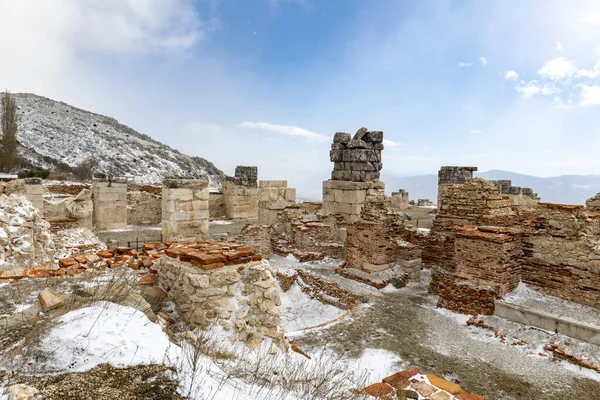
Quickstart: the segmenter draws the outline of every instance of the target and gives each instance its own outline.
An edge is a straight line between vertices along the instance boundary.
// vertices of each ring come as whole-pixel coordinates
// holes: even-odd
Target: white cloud
[[[479,130],[470,130],[470,133],[473,134],[480,134],[484,132],[480,130]]]
[[[595,105],[600,105],[600,86],[596,85],[591,86],[585,85],[578,85],[581,87],[580,100],[580,106]]]
[[[565,50],[564,49],[563,45],[561,41],[557,41],[556,44],[556,48],[557,52],[561,53]]]
[[[538,72],[541,76],[556,80],[571,76],[576,73],[576,69],[573,63],[565,57],[563,56],[551,60],[546,63]]]
[[[529,82],[521,82],[515,89],[520,93],[526,98],[530,98],[536,95],[548,95],[560,92],[561,90],[557,88],[534,80]]]
[[[516,81],[518,77],[519,76],[517,72],[513,70],[509,70],[511,71],[507,71],[504,76],[504,79],[509,80]]]
[[[488,64],[489,63],[485,57],[480,57],[479,59],[482,65],[484,66]]]
[[[579,77],[583,77],[587,78],[594,79],[599,76],[600,76],[600,61],[598,61],[594,66],[593,68],[589,69],[578,69],[575,74]]]
[[[471,62],[459,62],[458,65],[459,68],[461,68],[473,66],[473,63]]]
[[[274,133],[281,135],[293,137],[298,137],[307,139],[310,141],[328,141],[332,139],[330,137],[312,132],[306,129],[294,126],[272,124],[264,122],[252,122],[246,121],[237,125],[237,127],[241,128],[257,130],[261,130]]]
[[[384,138],[383,143],[386,148],[392,148],[397,147],[402,145],[402,143],[398,142],[394,142],[394,141],[386,139],[385,140]]]

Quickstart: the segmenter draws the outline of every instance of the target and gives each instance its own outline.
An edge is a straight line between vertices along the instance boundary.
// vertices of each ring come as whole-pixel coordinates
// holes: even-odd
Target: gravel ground
[[[504,344],[490,331],[465,325],[467,317],[435,308],[435,297],[428,295],[424,285],[412,285],[400,290],[386,288],[375,295],[372,290],[331,274],[331,266],[326,263],[306,265],[287,260],[283,264],[277,259],[274,264],[276,268],[302,267],[327,279],[332,279],[346,287],[356,286],[368,297],[369,304],[356,311],[350,319],[295,337],[295,343],[305,351],[317,353],[325,348],[347,358],[360,358],[365,349],[380,349],[392,352],[402,358],[407,364],[416,365],[427,371],[450,378],[469,390],[479,394],[490,400],[526,400],[533,399],[556,400],[574,399],[583,400],[596,400],[600,391],[600,376],[592,371],[552,361],[547,357],[539,356],[543,345],[552,340],[572,346],[568,351],[587,355],[594,360],[600,352],[599,347],[494,317],[485,318],[502,334],[508,336]],[[527,344],[515,345],[512,337],[525,340]]]

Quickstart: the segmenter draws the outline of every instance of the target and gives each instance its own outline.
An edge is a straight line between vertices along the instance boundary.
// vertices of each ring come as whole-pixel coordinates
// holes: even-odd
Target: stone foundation
[[[93,221],[94,227],[98,230],[110,230],[125,229],[127,226],[127,183],[115,182],[111,182],[104,180],[95,180],[93,183]]]
[[[171,257],[163,257],[154,264],[158,271],[160,284],[164,287],[175,304],[180,315],[191,328],[208,329],[211,325],[218,324],[231,333],[234,339],[245,343],[250,349],[254,349],[267,338],[271,338],[277,347],[284,349],[287,345],[283,331],[280,326],[280,298],[276,282],[268,265],[260,261],[252,261],[253,250],[232,244],[220,244],[216,242],[206,242],[193,248],[182,247],[179,252],[166,252]]]
[[[163,182],[162,205],[162,221],[163,237],[165,241],[194,241],[208,238],[209,222],[208,200],[209,200],[208,181],[189,179],[167,179]]]

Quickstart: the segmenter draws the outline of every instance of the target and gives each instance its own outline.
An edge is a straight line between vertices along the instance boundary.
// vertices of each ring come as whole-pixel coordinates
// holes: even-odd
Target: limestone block
[[[284,197],[285,200],[291,202],[296,202],[296,189],[294,188],[285,188],[285,192]]]
[[[275,201],[279,199],[279,188],[273,187],[263,187],[265,188],[260,188],[258,192],[258,201],[267,201],[265,202]]]
[[[259,181],[259,188],[286,188],[288,184],[287,180],[263,180]]]
[[[38,294],[38,299],[42,307],[44,312],[48,312],[49,311],[57,308],[63,305],[66,300],[64,296],[50,289],[46,289]]]
[[[163,197],[167,200],[188,201],[192,201],[194,198],[194,192],[192,189],[184,188],[163,188]]]
[[[323,182],[323,189],[332,189],[351,190],[355,190],[359,189],[366,190],[372,185],[368,182],[359,182],[345,181],[327,180]]]

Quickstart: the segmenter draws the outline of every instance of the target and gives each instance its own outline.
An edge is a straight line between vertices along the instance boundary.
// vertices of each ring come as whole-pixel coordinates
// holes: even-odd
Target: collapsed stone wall
[[[600,214],[595,211],[586,210],[583,206],[574,206],[536,202],[535,207],[523,210],[507,196],[502,196],[498,184],[478,179],[473,179],[462,185],[447,185],[442,194],[442,205],[439,210],[423,254],[424,263],[432,269],[432,280],[429,291],[440,295],[440,305],[476,312],[493,312],[489,299],[490,292],[497,298],[515,289],[519,280],[552,296],[600,308]],[[460,290],[445,290],[448,286],[454,289],[460,283]],[[476,298],[477,293],[483,295],[481,299]]]
[[[12,194],[8,196],[1,194],[0,199],[0,269],[51,267],[55,250],[55,247],[50,229],[50,225],[42,219],[38,211],[25,197]]]
[[[230,243],[203,242],[193,247],[182,247],[166,253],[170,257],[164,257],[153,264],[159,274],[159,282],[165,288],[175,304],[180,315],[191,328],[208,329],[211,325],[216,324],[231,332],[234,339],[243,342],[251,349],[258,347],[266,338],[270,338],[277,347],[284,349],[287,345],[280,323],[280,298],[276,282],[268,264],[260,261],[260,256],[254,256],[254,249]]]
[[[127,191],[127,225],[160,225],[162,220],[162,194],[157,194],[152,191]]]

